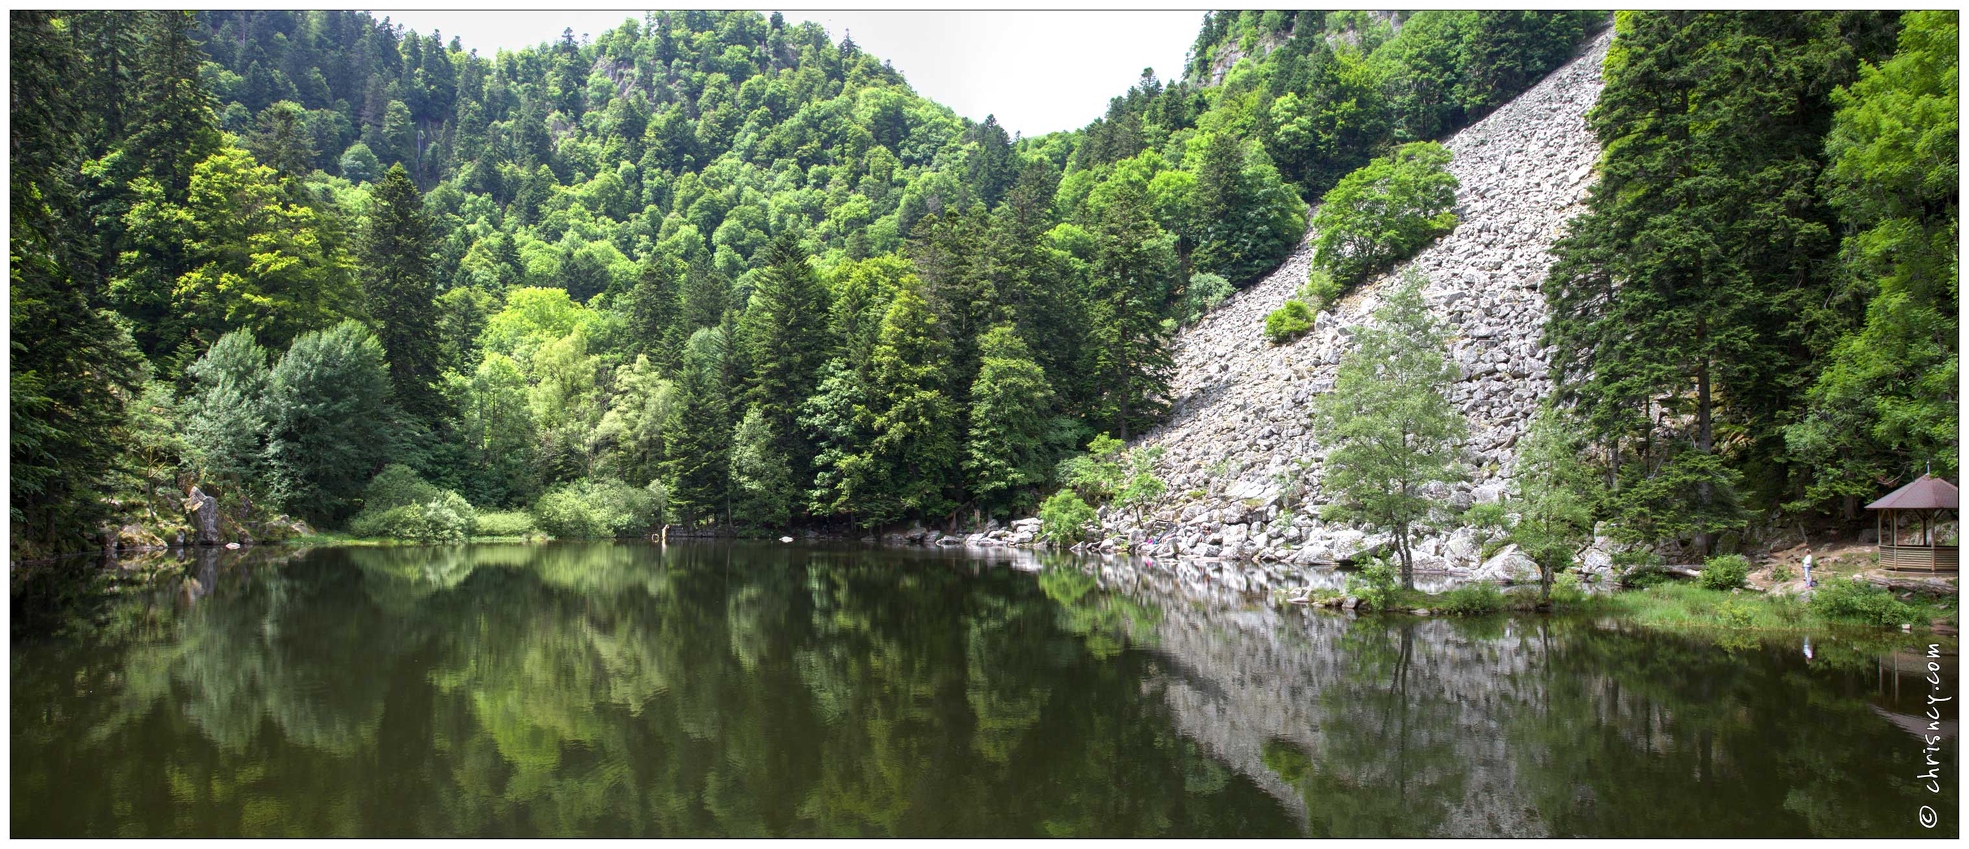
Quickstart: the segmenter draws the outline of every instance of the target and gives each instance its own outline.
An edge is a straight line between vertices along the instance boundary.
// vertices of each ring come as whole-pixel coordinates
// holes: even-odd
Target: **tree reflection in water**
[[[1761,834],[1911,834],[1915,743],[1869,710],[1873,670],[1831,669],[1777,653],[1626,634],[1579,620],[1364,620],[1219,604],[1138,578],[1119,584],[1057,559],[1036,576],[945,553],[701,542],[674,546],[586,544],[316,550],[283,565],[235,555],[184,564],[187,581],[110,602],[96,627],[60,638],[15,634],[13,809],[16,835],[1095,835]]]

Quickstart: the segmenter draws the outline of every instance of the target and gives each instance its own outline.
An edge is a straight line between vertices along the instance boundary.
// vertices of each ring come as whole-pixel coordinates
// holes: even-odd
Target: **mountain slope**
[[[1516,440],[1524,433],[1537,403],[1550,391],[1547,353],[1539,343],[1545,308],[1538,287],[1553,259],[1548,250],[1586,198],[1599,149],[1584,120],[1601,90],[1600,66],[1612,37],[1610,29],[1593,40],[1581,55],[1523,95],[1446,142],[1456,156],[1449,169],[1459,178],[1459,228],[1392,273],[1372,282],[1319,318],[1315,331],[1291,345],[1268,347],[1261,332],[1264,315],[1282,304],[1304,281],[1312,253],[1308,239],[1279,269],[1182,334],[1175,346],[1174,414],[1141,442],[1166,448],[1158,470],[1170,486],[1145,529],[1116,514],[1105,520],[1108,536],[1136,539],[1136,550],[1160,556],[1235,557],[1306,564],[1347,558],[1377,543],[1358,531],[1309,517],[1324,500],[1319,485],[1320,448],[1308,425],[1309,405],[1316,393],[1328,390],[1353,328],[1364,322],[1385,288],[1410,267],[1429,276],[1426,299],[1451,328],[1451,354],[1465,374],[1450,399],[1470,420],[1472,480],[1440,495],[1460,506],[1498,498],[1508,482]],[[1420,567],[1468,567],[1476,551],[1463,539],[1426,538],[1415,547]]]

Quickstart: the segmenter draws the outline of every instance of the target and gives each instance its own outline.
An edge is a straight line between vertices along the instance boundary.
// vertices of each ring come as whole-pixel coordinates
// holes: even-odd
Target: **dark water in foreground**
[[[11,651],[12,835],[1233,835],[1956,836],[1956,711],[1947,709],[1939,796],[1920,786],[1925,674],[1917,645],[1858,647],[1849,641],[1753,646],[1634,634],[1583,619],[1376,620],[1206,603],[1136,579],[1098,579],[1065,561],[1039,573],[938,553],[765,545],[562,545],[253,552],[186,562],[187,577],[103,607],[94,627],[56,638],[15,632]],[[1942,659],[1942,695],[1956,696],[1955,657]],[[1922,804],[1942,813],[1932,831],[1916,821]]]

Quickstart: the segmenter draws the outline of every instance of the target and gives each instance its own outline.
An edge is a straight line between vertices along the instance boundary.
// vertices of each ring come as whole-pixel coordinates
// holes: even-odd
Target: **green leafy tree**
[[[187,370],[192,386],[183,408],[186,457],[201,479],[222,489],[264,486],[268,425],[265,408],[271,378],[268,354],[247,331],[235,331],[224,336]]]
[[[1039,515],[1041,521],[1040,536],[1052,543],[1060,545],[1070,545],[1084,540],[1087,526],[1096,520],[1095,510],[1071,490],[1062,489],[1049,498],[1041,505]]]
[[[1164,446],[1131,449],[1127,455],[1127,477],[1115,500],[1116,506],[1133,512],[1137,523],[1141,523],[1143,510],[1162,497],[1167,489],[1166,482],[1154,473],[1154,464],[1159,461],[1164,452]]]
[[[1453,154],[1435,142],[1416,142],[1401,147],[1388,157],[1378,158],[1341,179],[1323,198],[1320,210],[1313,218],[1315,261],[1344,286],[1352,286],[1410,256],[1456,226],[1455,193],[1460,183],[1446,168]]]
[[[1106,433],[1094,437],[1088,444],[1085,453],[1066,458],[1059,464],[1058,477],[1063,485],[1072,488],[1085,500],[1097,503],[1105,502],[1115,496],[1125,484],[1127,470],[1123,461],[1125,443]]]
[[[736,522],[760,528],[782,527],[789,521],[796,491],[787,458],[781,451],[772,426],[758,406],[749,409],[732,434],[730,456],[730,478],[733,491],[733,517]]]
[[[157,281],[172,265],[185,268],[171,283],[170,318],[151,323],[145,337],[154,359],[174,353],[181,344],[201,350],[230,329],[249,329],[272,346],[283,346],[303,332],[325,328],[362,312],[353,259],[335,221],[309,203],[289,200],[274,170],[258,163],[245,150],[226,146],[193,167],[184,203],[172,202],[167,186],[144,176],[135,180],[130,191],[134,200],[122,219],[131,248],[109,286],[133,309]],[[139,262],[139,256],[175,256],[171,263]]]
[[[957,477],[960,448],[956,406],[945,390],[949,346],[925,300],[913,285],[900,289],[886,314],[871,362],[870,402],[874,413],[868,450],[877,469],[885,476],[884,487],[857,514],[869,525],[892,521],[905,515],[938,516],[953,507],[949,494]]]
[[[361,324],[348,320],[328,330],[307,333],[298,338],[272,369],[267,394],[268,443],[267,454],[273,500],[284,507],[317,519],[334,519],[387,459],[392,420],[391,385],[381,343]]]
[[[1411,273],[1374,314],[1374,323],[1356,333],[1356,347],[1342,356],[1332,391],[1317,399],[1313,421],[1326,450],[1323,487],[1332,500],[1327,510],[1333,518],[1361,522],[1391,535],[1405,588],[1414,588],[1411,542],[1414,529],[1435,517],[1440,502],[1425,491],[1433,484],[1444,484],[1461,478],[1459,448],[1468,426],[1446,397],[1458,374],[1445,355],[1444,330],[1430,314],[1421,294],[1427,280]]]
[[[1956,474],[1959,441],[1958,376],[1958,154],[1957,15],[1924,10],[1903,16],[1898,52],[1877,67],[1863,64],[1858,81],[1832,95],[1838,109],[1826,141],[1829,162],[1821,182],[1849,232],[1841,247],[1840,264],[1846,292],[1834,302],[1851,312],[1864,300],[1864,323],[1841,334],[1828,353],[1826,366],[1808,392],[1808,413],[1784,431],[1788,447],[1809,476],[1807,504],[1841,499],[1848,518],[1884,484],[1932,466],[1944,478]]]
[[[383,172],[383,166],[369,146],[361,142],[355,142],[346,149],[337,161],[337,174],[354,183],[362,183],[374,180]]]
[[[453,432],[462,443],[463,457],[459,474],[462,493],[475,504],[509,506],[527,502],[538,492],[539,474],[535,460],[538,447],[534,417],[528,401],[528,384],[520,366],[511,357],[489,351],[469,375],[448,372],[443,381],[448,405],[458,413]]]
[[[868,447],[874,436],[874,413],[871,408],[869,381],[842,358],[837,358],[824,365],[819,389],[803,405],[800,422],[813,436],[817,448],[813,486],[808,492],[808,510],[815,515],[851,517],[873,501],[883,478]]]

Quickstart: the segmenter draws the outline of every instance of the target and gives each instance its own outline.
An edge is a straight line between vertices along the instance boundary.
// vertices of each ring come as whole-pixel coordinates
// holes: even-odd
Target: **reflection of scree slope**
[[[1176,344],[1173,417],[1142,441],[1167,448],[1158,470],[1169,486],[1148,528],[1134,529],[1129,515],[1106,518],[1108,536],[1157,537],[1150,554],[1224,557],[1305,564],[1347,557],[1376,542],[1351,529],[1310,519],[1302,504],[1322,505],[1318,464],[1321,452],[1307,425],[1311,399],[1331,386],[1340,354],[1396,274],[1373,280],[1319,320],[1314,332],[1288,346],[1269,347],[1261,334],[1264,316],[1291,296],[1305,279],[1312,249],[1304,243],[1278,270],[1181,334]],[[1584,118],[1601,90],[1600,66],[1612,36],[1610,29],[1593,40],[1582,55],[1509,104],[1446,142],[1455,155],[1450,170],[1459,178],[1457,229],[1402,266],[1428,275],[1427,300],[1451,329],[1451,354],[1464,373],[1451,398],[1470,421],[1472,480],[1439,495],[1460,505],[1496,498],[1506,484],[1516,444],[1538,402],[1550,392],[1549,353],[1539,343],[1546,310],[1538,288],[1553,260],[1548,250],[1568,219],[1582,210],[1599,150]],[[1425,539],[1416,546],[1419,567],[1468,567],[1476,554],[1459,540]],[[1270,583],[1286,573],[1277,567],[1249,571],[1249,577]],[[1298,459],[1314,465],[1296,473]]]

